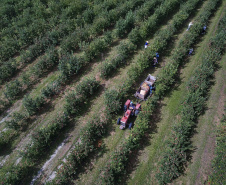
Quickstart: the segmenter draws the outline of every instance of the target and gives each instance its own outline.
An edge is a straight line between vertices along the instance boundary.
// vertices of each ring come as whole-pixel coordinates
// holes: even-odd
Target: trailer
[[[155,90],[154,84],[156,80],[156,77],[153,76],[149,74],[147,78],[143,81],[138,89],[134,95],[137,98],[141,100],[147,100],[147,98],[151,96],[153,92],[153,90]]]

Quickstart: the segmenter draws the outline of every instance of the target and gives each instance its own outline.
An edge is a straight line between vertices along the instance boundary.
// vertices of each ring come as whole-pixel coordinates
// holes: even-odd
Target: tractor
[[[130,100],[127,100],[125,104],[124,105],[124,112],[125,112],[123,117],[122,118],[118,118],[117,123],[117,124],[121,126],[119,127],[122,131],[123,130],[127,127],[130,129],[131,129],[133,125],[132,121],[130,124],[129,122],[129,118],[135,116],[137,116],[139,113],[141,109],[141,104],[137,103],[138,104],[132,104],[134,103]]]

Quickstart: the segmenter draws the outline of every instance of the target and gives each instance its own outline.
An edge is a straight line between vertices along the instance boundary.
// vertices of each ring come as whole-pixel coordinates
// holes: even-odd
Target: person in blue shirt
[[[206,32],[207,27],[206,24],[203,28],[202,33],[203,34],[207,33]]]
[[[146,50],[149,44],[149,42],[147,40],[144,46]]]
[[[190,50],[189,48],[189,54],[190,56],[193,52],[194,51],[192,47]]]
[[[156,58],[159,59],[159,53],[157,51],[156,56]]]

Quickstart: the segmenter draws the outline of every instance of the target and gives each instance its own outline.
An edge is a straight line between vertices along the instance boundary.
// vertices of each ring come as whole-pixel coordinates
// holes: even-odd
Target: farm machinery
[[[140,102],[142,101],[145,100],[152,95],[152,93],[155,89],[154,84],[157,78],[149,74],[147,78],[141,84],[135,94],[135,97],[139,99],[140,101],[139,103],[135,104],[130,100],[128,99],[124,105],[124,112],[125,112],[122,118],[118,118],[117,123],[117,124],[121,126],[119,127],[122,131],[123,130],[128,127],[130,129],[132,128],[133,124],[131,121],[129,124],[129,120],[133,117],[138,115],[141,110],[141,106]]]
[[[154,84],[156,80],[156,77],[153,76],[149,74],[147,78],[143,81],[138,89],[134,95],[137,98],[143,101],[143,100],[147,100],[148,97],[150,97],[155,89]]]
[[[125,112],[123,117],[122,118],[118,118],[117,124],[120,125],[120,129],[123,130],[127,127],[130,129],[131,129],[133,124],[132,121],[130,124],[129,121],[130,117],[137,116],[139,113],[141,109],[141,104],[137,103],[138,104],[132,104],[134,103],[130,100],[127,100],[125,104],[124,105],[124,110]]]

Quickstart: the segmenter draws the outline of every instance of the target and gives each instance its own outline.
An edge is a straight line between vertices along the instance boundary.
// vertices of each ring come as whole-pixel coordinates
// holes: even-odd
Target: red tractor
[[[124,106],[124,110],[125,112],[123,117],[122,118],[118,118],[117,124],[120,125],[120,129],[122,130],[126,128],[128,126],[129,129],[131,129],[133,124],[132,122],[130,123],[128,123],[129,118],[133,116],[137,116],[139,113],[141,109],[141,104],[137,103],[138,104],[132,104],[134,103],[130,100],[127,100]]]

